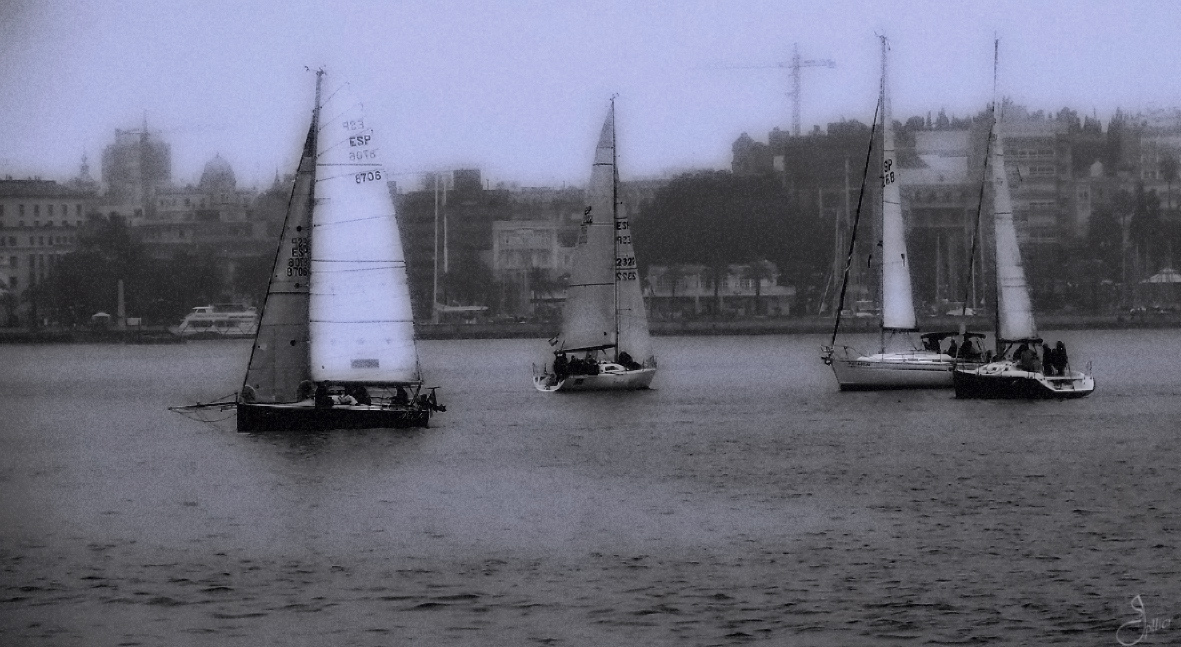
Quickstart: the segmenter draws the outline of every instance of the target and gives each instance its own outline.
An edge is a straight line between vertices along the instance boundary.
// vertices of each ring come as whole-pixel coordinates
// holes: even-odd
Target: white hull
[[[617,390],[640,390],[649,388],[656,372],[656,368],[643,368],[630,370],[619,368],[621,370],[604,370],[596,375],[569,375],[559,381],[551,372],[534,376],[534,385],[540,392],[567,392]]]
[[[952,374],[954,359],[946,354],[929,351],[916,351],[885,353],[857,356],[845,348],[835,352],[828,360],[831,365],[841,390],[909,389],[932,388],[953,388]]]

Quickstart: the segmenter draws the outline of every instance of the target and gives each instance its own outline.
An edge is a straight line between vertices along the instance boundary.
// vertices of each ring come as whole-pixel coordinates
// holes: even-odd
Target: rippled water
[[[449,408],[428,430],[343,432],[309,435],[247,435],[181,418],[164,407],[227,394],[239,385],[249,343],[195,342],[179,346],[0,346],[0,645],[315,645],[1116,644],[1116,630],[1138,617],[1130,601],[1140,594],[1147,623],[1181,616],[1181,576],[1177,556],[1181,493],[1177,432],[1181,411],[1181,336],[1175,330],[1063,333],[1076,365],[1092,359],[1099,387],[1092,398],[1068,402],[955,401],[950,391],[841,393],[818,357],[821,336],[657,338],[661,369],[652,391],[626,394],[540,394],[531,389],[529,365],[544,341],[434,341],[421,344],[422,363]],[[1168,626],[1144,636],[1143,645],[1181,643],[1181,626]],[[1121,637],[1138,636],[1142,625],[1131,625]]]

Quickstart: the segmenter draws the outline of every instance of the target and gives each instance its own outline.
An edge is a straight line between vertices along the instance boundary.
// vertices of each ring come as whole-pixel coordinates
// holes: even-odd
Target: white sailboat
[[[656,368],[628,217],[619,204],[614,121],[614,103],[613,99],[596,150],[588,193],[588,202],[575,251],[560,335],[552,342],[554,358],[534,373],[534,386],[542,392],[605,390],[631,390],[648,388],[656,372]]]
[[[1095,387],[1094,376],[1071,368],[1066,360],[1064,346],[1057,352],[1038,354],[1044,343],[1038,335],[1014,223],[1009,183],[1004,164],[1004,152],[995,105],[989,141],[990,151],[987,163],[991,165],[992,206],[994,231],[996,290],[996,360],[982,365],[957,367],[953,374],[956,398],[1080,398],[1092,393]]]
[[[836,344],[842,310],[838,305],[832,341],[822,349],[822,361],[831,366],[841,390],[925,388],[950,388],[955,357],[940,350],[942,339],[959,334],[952,332],[928,333],[920,336],[921,345],[915,345],[910,334],[918,331],[906,244],[892,120],[887,85],[886,63],[887,41],[882,36],[882,75],[880,100],[882,148],[881,197],[882,232],[881,247],[881,330],[879,351],[875,353],[865,353],[849,346]],[[841,296],[842,302],[853,257],[856,230],[854,228]],[[900,342],[896,338],[905,339],[905,346]]]
[[[350,99],[344,86],[321,103],[322,70],[318,72],[312,120],[298,169],[249,364],[236,403],[238,431],[339,429],[427,426],[432,412],[445,409],[436,403],[433,388],[424,391],[417,356],[404,256],[392,201],[388,193],[379,140],[360,102]]]

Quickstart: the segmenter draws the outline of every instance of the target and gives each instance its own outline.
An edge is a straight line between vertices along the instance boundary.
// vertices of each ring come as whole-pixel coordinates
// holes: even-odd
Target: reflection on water
[[[1181,381],[1171,361],[1181,350],[1175,331],[1062,332],[1075,363],[1092,360],[1099,387],[1092,398],[1070,402],[956,401],[949,391],[840,393],[817,355],[823,336],[657,338],[660,369],[652,391],[627,394],[539,394],[530,383],[530,365],[545,348],[543,340],[425,342],[420,348],[424,370],[449,407],[427,430],[237,435],[231,421],[205,426],[169,413],[165,406],[212,399],[237,389],[250,344],[200,341],[179,346],[0,346],[0,635],[4,644],[635,644],[832,644],[995,643],[1108,644],[1129,617],[1128,601],[1138,594],[1155,619],[1181,616],[1181,586],[1175,560],[1181,483],[1174,437]],[[1176,642],[1166,627],[1145,640]]]

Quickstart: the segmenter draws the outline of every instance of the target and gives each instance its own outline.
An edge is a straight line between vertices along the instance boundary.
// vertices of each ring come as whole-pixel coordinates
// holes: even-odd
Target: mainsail
[[[371,384],[406,384],[420,381],[404,255],[378,139],[359,102],[347,96],[347,86],[333,93],[320,107],[323,117],[317,132],[315,200],[313,210],[313,244],[311,248],[311,290],[310,307],[311,372],[315,381],[347,382]]]
[[[1009,185],[1004,165],[1004,155],[998,119],[994,118],[990,137],[992,148],[991,156],[995,239],[995,256],[998,310],[998,340],[1012,341],[1037,338],[1036,330],[1028,288],[1015,229]]]
[[[311,378],[308,349],[309,270],[311,221],[315,165],[317,117],[314,113],[294,182],[280,241],[244,383],[243,393],[252,388],[256,402],[293,402],[309,394],[299,394],[299,384]]]
[[[618,182],[615,143],[613,103],[602,128],[595,155],[588,193],[588,202],[574,255],[560,338],[561,350],[573,350],[615,347],[619,353],[626,352],[637,362],[651,365],[653,355],[629,221],[625,212],[618,208],[617,186]]]
[[[897,180],[897,166],[889,96],[887,90],[886,61],[887,42],[883,36],[881,101],[882,105],[882,132],[883,144],[882,179],[882,327],[887,330],[909,331],[918,329],[913,299],[909,261],[907,253],[899,184]]]

